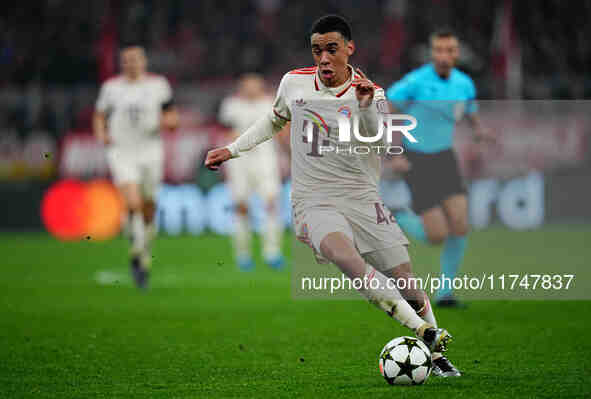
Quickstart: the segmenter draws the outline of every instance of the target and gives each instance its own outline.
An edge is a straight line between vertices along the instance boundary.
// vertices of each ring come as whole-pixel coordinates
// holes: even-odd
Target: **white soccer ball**
[[[424,383],[430,375],[432,368],[431,353],[425,344],[416,338],[405,336],[395,338],[386,344],[379,356],[379,368],[382,375],[390,385],[415,385]]]

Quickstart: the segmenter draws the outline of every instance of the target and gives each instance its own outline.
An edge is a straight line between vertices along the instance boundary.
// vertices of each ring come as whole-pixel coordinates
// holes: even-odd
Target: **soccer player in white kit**
[[[165,77],[147,73],[147,59],[143,47],[133,45],[122,48],[120,56],[122,74],[105,81],[100,90],[93,119],[93,128],[95,136],[107,147],[107,159],[112,177],[125,199],[129,214],[131,246],[131,272],[137,285],[141,288],[147,288],[151,258],[150,244],[156,233],[154,224],[155,204],[155,197],[163,175],[164,150],[160,134],[161,129],[176,129],[179,121],[178,114],[174,105],[171,88]]]
[[[240,269],[244,271],[251,270],[254,265],[251,253],[251,235],[248,218],[248,200],[252,193],[257,193],[263,202],[266,213],[262,239],[264,260],[270,266],[278,270],[284,265],[284,259],[280,250],[282,230],[280,222],[277,201],[280,192],[281,184],[277,152],[274,142],[269,141],[258,146],[243,156],[226,165],[227,179],[235,206],[235,213],[233,238],[236,260]],[[264,81],[262,77],[256,74],[245,74],[240,80],[237,93],[224,99],[221,104],[218,118],[221,123],[231,129],[232,140],[236,138],[240,133],[245,131],[272,107],[273,99],[266,94]]]
[[[379,126],[379,113],[387,109],[383,90],[369,81],[361,71],[350,66],[348,60],[355,50],[349,25],[342,17],[332,15],[323,17],[315,22],[310,32],[311,47],[316,66],[294,70],[284,75],[271,110],[228,146],[210,151],[204,164],[214,171],[224,162],[239,156],[272,137],[289,121],[291,122],[292,180],[292,202],[295,232],[299,239],[309,244],[318,255],[333,263],[351,279],[377,282],[363,285],[358,291],[371,302],[417,334],[432,351],[434,367],[450,363],[443,355],[452,336],[445,330],[438,328],[429,300],[424,291],[411,282],[412,270],[406,246],[408,242],[390,212],[385,208],[378,192],[381,160],[378,153],[351,156],[333,151],[322,151],[337,146],[338,114],[358,115],[360,135],[367,137],[375,136]],[[388,282],[388,278],[407,280],[406,288],[399,291]]]

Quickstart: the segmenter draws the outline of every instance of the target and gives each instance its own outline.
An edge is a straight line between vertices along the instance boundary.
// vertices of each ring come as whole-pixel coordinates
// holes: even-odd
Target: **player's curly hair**
[[[347,41],[352,39],[352,32],[351,27],[347,20],[343,17],[338,15],[325,15],[314,22],[309,32],[308,38],[315,33],[324,34],[330,32],[339,32],[343,37]]]

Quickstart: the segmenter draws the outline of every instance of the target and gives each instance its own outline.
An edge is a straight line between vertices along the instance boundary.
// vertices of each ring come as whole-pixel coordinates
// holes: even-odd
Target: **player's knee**
[[[445,217],[442,213],[437,213],[428,217],[424,217],[423,220],[426,236],[429,243],[433,245],[438,245],[444,242],[447,238],[449,234],[449,229],[448,224]]]
[[[143,205],[143,209],[144,221],[149,224],[153,222],[156,210],[156,206],[154,201],[152,200],[146,200]]]
[[[143,210],[143,202],[140,196],[133,194],[126,196],[126,203],[130,211],[137,212],[142,212]]]
[[[445,228],[437,228],[435,229],[427,230],[427,238],[430,244],[435,245],[439,245],[443,243],[447,238],[449,234],[448,230]]]
[[[122,193],[125,200],[126,205],[129,210],[135,212],[141,212],[143,207],[143,203],[139,187],[134,184],[124,184],[120,189],[121,193]]]
[[[469,230],[469,224],[467,218],[463,217],[459,218],[457,218],[453,220],[452,219],[450,225],[451,233],[455,236],[464,236],[468,234]]]
[[[469,230],[468,222],[463,224],[454,230],[453,234],[456,236],[464,236],[468,234]]]

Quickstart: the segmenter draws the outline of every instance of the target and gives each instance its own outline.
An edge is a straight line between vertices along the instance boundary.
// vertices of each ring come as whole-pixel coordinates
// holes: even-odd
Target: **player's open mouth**
[[[328,79],[332,78],[334,76],[334,72],[330,70],[322,70],[321,72],[321,76]]]

